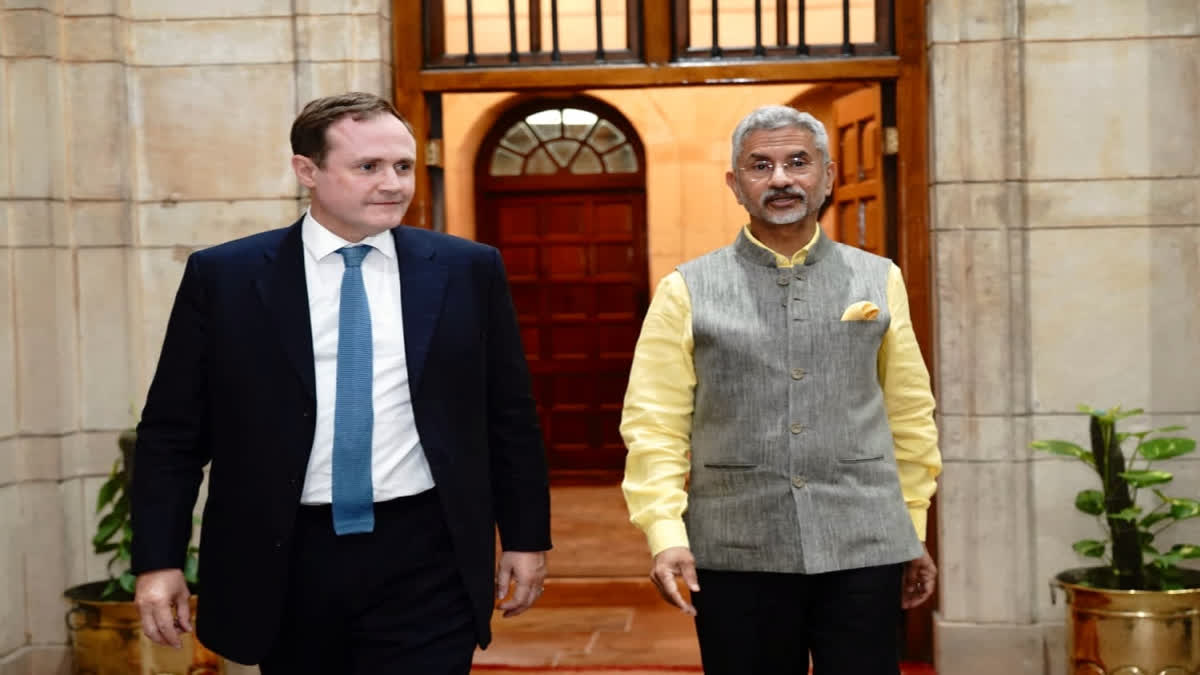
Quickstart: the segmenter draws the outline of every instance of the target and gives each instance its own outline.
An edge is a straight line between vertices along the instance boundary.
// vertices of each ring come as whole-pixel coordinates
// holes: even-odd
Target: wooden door
[[[830,130],[831,151],[838,164],[832,207],[834,212],[831,237],[837,240],[883,256],[888,256],[885,220],[885,184],[884,179],[882,106],[880,85],[875,84],[836,99],[833,106],[833,124]]]
[[[492,193],[484,197],[482,212],[488,222],[488,241],[500,249],[507,269],[532,377],[552,473],[557,478],[617,478],[623,469],[625,449],[617,429],[634,347],[648,302],[643,190]]]

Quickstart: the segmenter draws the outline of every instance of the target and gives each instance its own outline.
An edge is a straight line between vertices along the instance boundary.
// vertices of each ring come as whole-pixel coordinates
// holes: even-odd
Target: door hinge
[[[888,126],[884,130],[884,134],[883,153],[885,156],[899,153],[899,133],[897,127]]]
[[[424,164],[428,167],[442,167],[442,152],[443,144],[442,139],[430,139],[426,145],[425,160]]]

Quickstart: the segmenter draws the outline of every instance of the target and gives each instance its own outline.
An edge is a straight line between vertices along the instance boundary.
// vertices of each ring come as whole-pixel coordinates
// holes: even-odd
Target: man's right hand
[[[134,602],[140,614],[143,631],[153,643],[181,648],[180,634],[192,631],[189,602],[190,595],[182,570],[175,568],[155,570],[143,573],[137,577]]]
[[[691,616],[696,616],[696,608],[682,597],[675,578],[681,576],[690,590],[697,593],[700,589],[693,556],[687,547],[671,547],[659,552],[654,558],[650,577],[663,599],[679,608],[685,613]]]

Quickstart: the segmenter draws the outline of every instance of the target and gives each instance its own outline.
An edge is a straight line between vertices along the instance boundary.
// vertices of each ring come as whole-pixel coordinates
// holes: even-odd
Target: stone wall
[[[1052,436],[1086,442],[1086,422],[1076,405],[1146,407],[1146,424],[1187,424],[1200,435],[1200,302],[1200,121],[1200,6],[1193,0],[1097,0],[938,0],[930,3],[931,125],[939,405],[946,465],[939,507],[942,589],[936,628],[939,674],[1058,673],[1063,667],[1062,606],[1051,606],[1047,582],[1059,570],[1084,564],[1069,548],[1073,540],[1096,535],[1095,525],[1072,508],[1074,493],[1092,484],[1088,471],[1072,462],[1031,455],[1029,441]],[[1200,478],[1200,461],[1176,461],[1177,492],[1192,494]],[[1173,536],[1200,540],[1200,528],[1192,526]]]
[[[303,206],[289,166],[288,129],[300,105],[314,97],[351,89],[391,92],[391,0],[5,0],[0,23],[0,542],[0,674],[56,673],[65,659],[62,591],[71,584],[103,578],[103,560],[90,552],[95,495],[116,456],[116,435],[136,420],[158,353],[167,315],[187,254],[198,247],[292,222]]]

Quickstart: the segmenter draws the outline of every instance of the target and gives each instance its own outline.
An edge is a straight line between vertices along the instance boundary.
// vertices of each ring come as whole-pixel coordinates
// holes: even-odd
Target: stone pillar
[[[1086,469],[1070,461],[1034,456],[1027,445],[1034,438],[1058,437],[1086,443],[1086,421],[1076,405],[1146,407],[1152,424],[1183,423],[1200,433],[1200,390],[1195,385],[1194,364],[1200,363],[1200,275],[1200,191],[1196,110],[1200,75],[1200,9],[1192,0],[1147,3],[1046,0],[957,0],[930,3],[934,237],[937,297],[937,380],[946,467],[940,502],[942,593],[936,624],[938,673],[1060,673],[1064,667],[1061,606],[1051,606],[1047,582],[1061,569],[1086,564],[1070,550],[1071,541],[1095,534],[1094,522],[1073,510],[1073,494],[1095,482]],[[1200,461],[1181,461],[1175,466],[1179,486],[1195,485]]]

